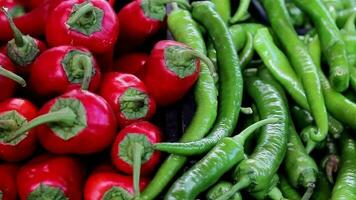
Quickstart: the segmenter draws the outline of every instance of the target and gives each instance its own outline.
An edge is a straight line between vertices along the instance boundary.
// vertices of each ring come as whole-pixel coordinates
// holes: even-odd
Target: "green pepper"
[[[234,45],[236,50],[239,51],[243,48],[246,42],[247,38],[247,33],[251,33],[253,37],[254,36],[258,29],[266,27],[264,25],[255,23],[244,23],[240,24],[232,25],[229,29]]]
[[[232,138],[228,137],[223,138],[220,142],[199,161],[175,181],[167,193],[164,199],[171,200],[194,200],[199,194],[207,189],[219,180],[222,175],[224,174],[245,158],[243,147],[246,139],[257,129],[268,124],[277,123],[279,119],[275,118],[269,118],[255,123],[247,128],[239,134]]]
[[[216,10],[226,24],[228,23],[231,17],[231,1],[229,0],[210,0],[215,6]]]
[[[321,45],[322,50],[328,62],[330,70],[329,73],[329,79],[332,86],[336,91],[340,92],[344,91],[348,88],[350,76],[349,71],[349,66],[347,58],[346,47],[345,43],[342,39],[341,34],[336,24],[325,6],[321,0],[293,0],[294,3],[302,10],[309,15],[313,22],[315,26],[318,33]]]
[[[280,175],[279,178],[280,178],[279,187],[284,197],[285,197],[290,200],[300,200],[301,198],[301,197],[297,191],[292,187],[286,178],[282,175]]]
[[[236,126],[241,106],[243,82],[238,56],[234,47],[229,30],[215,9],[212,3],[207,1],[205,1],[192,3],[192,14],[194,19],[195,19],[205,27],[208,32],[210,37],[213,41],[217,54],[219,78],[219,99],[218,108],[219,112],[215,124],[207,137],[196,142],[180,143],[159,143],[154,145],[155,149],[171,153],[182,155],[193,155],[205,153],[215,146],[220,139],[231,135]]]
[[[312,197],[310,198],[313,200],[330,200],[331,194],[331,190],[332,190],[331,186],[328,181],[324,174],[323,173],[319,173],[316,185],[316,188],[314,192]]]
[[[250,15],[249,16],[248,9],[251,2],[251,0],[240,0],[238,8],[236,12],[231,19],[230,22],[232,24],[242,21],[246,20]]]
[[[308,111],[297,106],[292,106],[291,109],[291,113],[292,115],[297,128],[300,130],[304,129],[306,127],[311,125],[314,121],[313,117],[312,116]]]
[[[229,182],[225,181],[221,181],[219,182],[209,189],[206,195],[206,199],[209,200],[215,200],[226,192],[230,190],[232,188],[233,184]],[[242,200],[242,198],[240,193],[236,193],[228,200]]]
[[[194,92],[196,105],[196,109],[195,114],[190,124],[187,128],[180,141],[185,142],[201,139],[211,128],[216,118],[217,112],[217,95],[213,78],[210,73],[208,67],[202,63],[198,81],[197,81]],[[187,10],[175,9],[168,15],[168,27],[176,40],[186,44],[192,48],[206,55],[206,49],[202,34],[201,34],[197,25]],[[140,199],[145,200],[155,199],[160,192],[164,189],[182,167],[187,160],[186,157],[175,155],[169,155],[149,184],[141,194]]]

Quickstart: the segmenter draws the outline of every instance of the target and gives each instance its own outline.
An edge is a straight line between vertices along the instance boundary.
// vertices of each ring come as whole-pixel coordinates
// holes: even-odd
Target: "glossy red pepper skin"
[[[200,61],[201,60],[197,59],[196,64],[196,70],[191,75],[181,78],[167,67],[166,63],[165,54],[165,49],[171,46],[181,46],[189,48],[185,45],[181,43],[174,41],[166,40],[157,42],[151,52],[150,56],[146,62],[144,67],[144,71],[142,76],[142,80],[145,84],[158,105],[165,106],[174,103],[182,98],[189,90],[193,86],[197,79],[199,75],[200,67]]]
[[[113,71],[121,72],[126,73],[133,74],[139,77],[140,76],[139,73],[142,69],[146,62],[149,57],[149,55],[145,53],[142,53],[137,52],[133,53],[130,53],[122,55],[115,60],[114,63]]]
[[[102,10],[104,14],[103,16],[101,28],[100,30],[92,33],[88,36],[84,34],[70,28],[67,23],[72,12],[73,8],[76,4],[80,4],[87,1],[85,0],[69,0],[63,2],[54,9],[49,16],[47,21],[46,32],[47,43],[51,46],[67,45],[82,46],[88,49],[94,53],[104,53],[109,52],[113,49],[119,34],[119,22],[115,13],[113,9],[107,1],[99,0],[92,0],[88,1],[96,7]]]
[[[156,110],[156,104],[154,100],[148,93],[146,87],[143,82],[134,75],[116,72],[110,72],[105,75],[101,84],[99,95],[106,99],[109,104],[116,114],[116,118],[119,126],[122,127],[126,126],[135,122],[145,120],[149,120],[154,114]],[[129,119],[122,110],[121,103],[121,98],[129,88],[134,89],[143,93],[146,97],[146,102],[147,102],[145,111],[143,117],[136,117],[132,119]],[[141,106],[137,106],[138,108]]]
[[[23,34],[28,34],[32,36],[39,36],[44,34],[44,32],[48,15],[59,3],[63,2],[63,0],[44,0],[43,4],[42,4],[35,9],[26,14],[19,17],[14,18],[15,25],[18,27]],[[12,31],[7,20],[3,21],[4,20],[0,20],[0,25],[1,29],[0,34],[0,41],[6,41],[11,40],[13,36]]]
[[[165,27],[165,20],[163,21],[151,18],[146,16],[141,6],[143,0],[134,0],[128,4],[119,11],[118,16],[120,23],[120,36],[118,44],[120,48],[128,49],[128,48],[137,46],[141,44],[161,30]]]
[[[84,48],[69,46],[59,46],[49,49],[44,52],[38,57],[33,65],[30,75],[29,85],[34,92],[39,95],[49,97],[57,96],[62,94],[70,90],[82,87],[80,83],[74,83],[70,82],[62,64],[62,62],[68,54],[72,51],[80,51],[89,54],[91,53],[88,50]],[[92,55],[92,64],[94,68],[94,74],[91,79],[89,86],[89,91],[94,91],[98,88],[100,83],[101,75],[100,69],[95,59]]]
[[[84,171],[83,167],[79,161],[71,157],[67,156],[54,156],[45,154],[47,155],[41,155],[33,159],[29,162],[20,168],[17,177],[17,186],[19,194],[21,200],[27,200],[28,196],[42,183],[43,184],[61,189],[64,194],[68,199],[75,200],[82,200],[82,187],[84,175]]]
[[[132,177],[119,174],[114,172],[103,171],[101,172],[96,172],[90,175],[85,184],[84,191],[84,199],[87,200],[101,200],[107,191],[108,191],[113,187],[117,187],[121,188],[125,190],[132,195],[133,193],[132,181]],[[144,178],[143,177],[140,181],[140,187],[142,191],[146,186],[148,184],[148,180]]]
[[[22,6],[17,2],[19,1],[13,0],[1,0],[0,3],[0,7],[4,7],[8,9],[8,12],[9,10],[11,14],[11,10],[17,7],[18,6]],[[0,23],[3,22],[7,22],[7,19],[5,15],[1,11],[0,16]]]
[[[145,121],[134,123],[122,129],[117,136],[113,145],[112,144],[111,156],[113,165],[119,170],[123,172],[128,174],[132,174],[133,170],[132,165],[128,163],[119,156],[120,149],[120,145],[126,136],[134,133],[135,134],[145,135],[148,141],[152,144],[160,142],[162,139],[162,134],[158,128],[154,125]],[[141,169],[141,175],[147,175],[153,172],[153,169],[156,167],[160,160],[161,152],[157,151],[154,151],[151,156],[146,162],[142,162]]]
[[[17,196],[16,179],[18,168],[16,165],[10,164],[0,164],[0,190],[2,193],[2,200],[15,200]]]
[[[17,85],[18,84],[14,81],[6,77],[0,75],[0,82],[1,88],[0,97],[0,101],[1,101],[7,98],[12,97],[15,92]],[[9,71],[13,72],[15,71],[15,67],[12,63],[10,59],[4,54],[0,53],[0,66]]]
[[[111,144],[116,134],[116,122],[114,113],[107,102],[101,97],[93,93],[79,89],[74,89],[48,102],[39,110],[39,116],[48,113],[53,105],[55,104],[58,99],[67,99],[69,98],[79,100],[82,104],[85,110],[86,122],[88,125],[72,138],[68,140],[64,140],[56,135],[56,133],[47,125],[42,125],[37,128],[37,133],[41,144],[50,152],[58,154],[66,154],[70,153],[77,154],[89,154],[101,151],[103,150]]]
[[[22,141],[15,145],[0,142],[0,159],[13,162],[14,161],[19,161],[27,158],[31,156],[35,150],[37,143],[36,134],[34,130],[32,130],[27,133],[25,138]],[[24,99],[15,98],[11,98],[4,101],[0,103],[0,116],[4,115],[4,114],[12,111],[16,112],[23,117],[28,121],[29,121],[37,116],[37,110],[36,106],[29,101]]]

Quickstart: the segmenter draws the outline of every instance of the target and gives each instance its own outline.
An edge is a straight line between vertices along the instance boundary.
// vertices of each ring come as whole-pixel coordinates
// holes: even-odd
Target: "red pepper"
[[[130,53],[120,56],[114,63],[114,65],[113,70],[116,71],[126,73],[133,74],[137,76],[142,69],[147,60],[149,56],[149,54],[136,52],[137,53]]]
[[[185,44],[168,40],[163,40],[156,44],[151,52],[151,54],[144,67],[144,72],[142,76],[142,80],[145,84],[158,105],[165,106],[174,103],[183,97],[194,84],[198,77],[200,69],[200,62],[199,57],[203,61],[208,64],[209,68],[214,68],[214,66],[209,59],[188,47]]]
[[[42,155],[35,158],[23,166],[19,171],[17,177],[17,186],[19,194],[21,200],[48,199],[59,199],[82,200],[82,187],[84,175],[84,170],[80,162],[73,158],[66,156],[60,156]]]
[[[14,93],[16,89],[16,82],[20,84],[24,87],[26,84],[25,80],[23,79],[19,76],[13,73],[15,69],[15,67],[7,56],[1,53],[0,54],[0,84],[1,88],[0,97],[0,101],[1,101],[12,96]]]
[[[118,169],[128,174],[133,174],[134,191],[135,197],[139,197],[139,193],[140,189],[139,186],[140,174],[147,175],[152,172],[155,167],[160,162],[161,152],[152,150],[152,144],[160,142],[162,139],[162,135],[159,129],[154,125],[150,123],[145,121],[134,123],[122,129],[117,136],[111,150],[111,158],[114,166]]]
[[[30,75],[30,86],[36,93],[42,96],[55,96],[60,95],[72,89],[77,88],[89,89],[91,91],[96,91],[100,83],[100,78],[101,76],[100,69],[97,64],[95,59],[87,49],[70,46],[60,46],[49,49],[40,55],[36,60],[32,68]]]
[[[42,4],[35,9],[25,14],[18,17],[14,18],[14,22],[18,28],[22,33],[27,34],[34,36],[44,35],[44,29],[46,25],[46,21],[49,13],[51,13],[54,8],[60,3],[64,1],[62,0],[44,0],[43,4]],[[6,21],[0,20],[0,25],[1,29],[0,34],[0,41],[6,41],[10,40],[13,36],[12,30],[11,29],[7,20]]]
[[[46,48],[45,43],[28,35],[23,35],[19,29],[15,25],[10,15],[4,8],[0,8],[1,10],[6,16],[10,24],[10,26],[13,32],[14,38],[8,42],[6,48],[6,52],[8,56],[11,60],[17,67],[17,71],[23,74],[28,74],[32,65],[34,61]]]
[[[84,190],[84,200],[98,200],[115,199],[115,197],[122,197],[119,199],[126,200],[131,200],[133,196],[133,186],[132,177],[123,175],[113,172],[96,172],[89,176],[86,182]],[[148,179],[141,179],[139,184],[142,191],[148,183]]]
[[[53,12],[49,15],[46,28],[46,34],[47,40],[50,46],[69,45],[81,46],[85,47],[94,53],[104,53],[112,51],[118,37],[119,31],[119,22],[113,9],[107,1],[101,0],[70,0],[65,1],[55,8]]]
[[[4,8],[3,7],[7,9],[10,16],[13,17],[17,17],[23,15],[25,12],[24,8],[17,2],[19,1],[13,0],[1,0],[0,3],[0,8]],[[1,22],[5,22],[7,21],[7,17],[2,13],[0,13],[0,20]]]
[[[17,196],[16,181],[16,177],[18,169],[19,168],[15,165],[11,164],[0,164],[0,194],[1,200],[15,200]]]
[[[148,93],[146,87],[142,81],[135,76],[130,74],[126,74],[117,72],[110,72],[105,75],[102,82],[100,90],[100,96],[107,100],[107,101],[116,114],[116,118],[119,126],[122,127],[138,121],[150,119],[154,114],[156,109],[156,105],[153,99]]]
[[[35,150],[36,146],[36,135],[33,130],[29,131],[24,135],[14,140],[8,142],[7,139],[11,137],[13,133],[20,127],[37,116],[37,109],[32,103],[28,101],[23,99],[14,98],[12,99],[8,99],[0,103],[0,133],[2,136],[0,140],[0,159],[8,161],[17,161],[25,159],[31,156]]]

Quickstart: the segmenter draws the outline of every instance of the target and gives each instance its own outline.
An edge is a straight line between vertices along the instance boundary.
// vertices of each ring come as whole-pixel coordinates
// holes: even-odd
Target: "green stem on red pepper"
[[[27,86],[26,85],[26,81],[23,78],[12,72],[7,70],[0,65],[0,75],[4,76],[18,83],[23,87]]]

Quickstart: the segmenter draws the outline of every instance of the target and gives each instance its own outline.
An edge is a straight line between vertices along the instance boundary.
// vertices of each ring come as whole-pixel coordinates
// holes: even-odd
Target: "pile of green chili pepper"
[[[169,154],[140,195],[139,199],[150,200],[156,199],[181,200],[205,199],[212,200],[268,199],[279,200],[325,200],[356,199],[356,141],[353,133],[356,129],[356,0],[260,0],[254,1],[206,0],[204,1],[191,1],[189,8],[180,7],[175,3],[171,4],[171,10],[167,15],[168,29],[174,39],[207,56],[215,66],[218,78],[212,76],[207,66],[202,62],[200,73],[194,91],[196,109],[195,114],[179,142],[164,142],[153,144],[153,149]],[[195,160],[194,164],[185,164],[190,160]],[[263,12],[256,13],[256,6]]]

